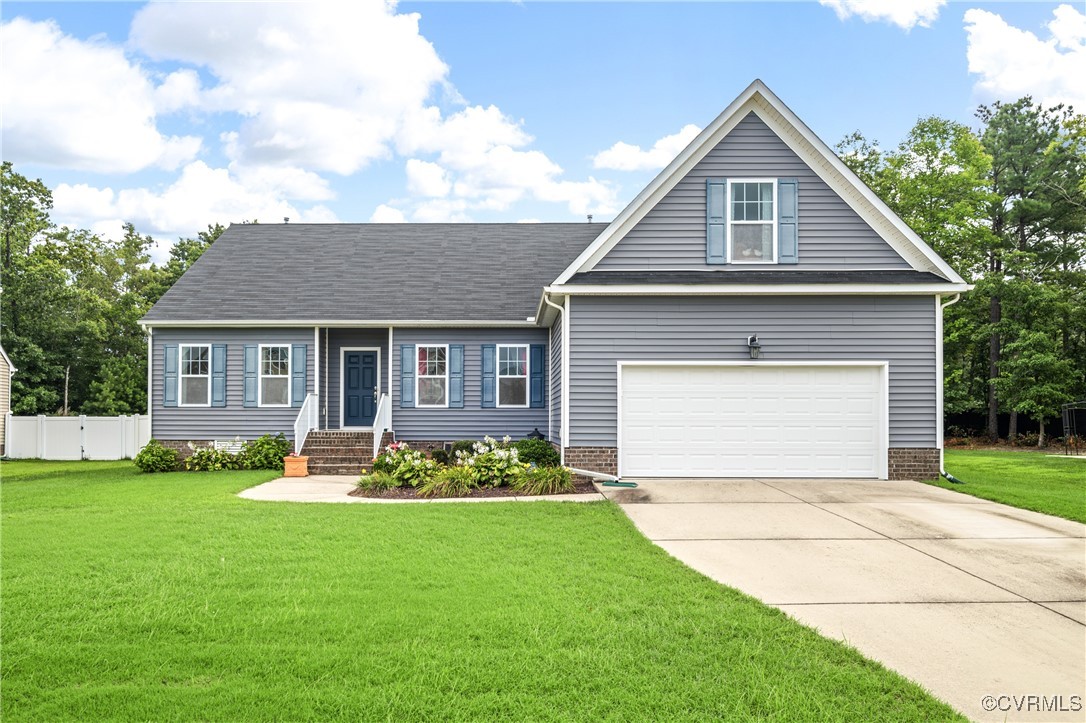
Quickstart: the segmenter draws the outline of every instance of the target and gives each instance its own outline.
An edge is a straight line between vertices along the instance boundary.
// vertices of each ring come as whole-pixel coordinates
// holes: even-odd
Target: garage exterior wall
[[[569,434],[568,447],[607,448],[617,447],[617,361],[736,361],[750,358],[745,339],[755,333],[761,341],[763,358],[774,361],[863,360],[889,361],[889,448],[933,448],[937,446],[936,303],[932,296],[688,297],[657,297],[579,296],[572,300],[570,317]]]

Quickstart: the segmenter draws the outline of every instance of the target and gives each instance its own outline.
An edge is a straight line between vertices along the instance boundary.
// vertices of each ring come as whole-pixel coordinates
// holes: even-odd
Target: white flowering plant
[[[430,479],[439,470],[439,465],[432,460],[427,458],[423,452],[411,449],[406,442],[398,442],[386,447],[384,453],[374,460],[374,472],[388,472],[400,486],[407,486],[416,487]]]
[[[475,442],[470,451],[456,451],[457,464],[470,469],[477,485],[481,487],[496,487],[510,484],[526,471],[530,465],[520,462],[518,449],[508,446],[512,438],[507,436],[500,442],[487,435],[482,442]]]

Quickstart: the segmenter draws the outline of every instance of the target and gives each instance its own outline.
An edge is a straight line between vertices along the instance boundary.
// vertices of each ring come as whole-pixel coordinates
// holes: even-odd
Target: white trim
[[[754,112],[824,181],[893,248],[916,270],[934,272],[955,283],[964,283],[963,279],[925,243],[880,199],[760,80],[755,80],[666,167],[650,183],[556,279],[552,285],[564,284],[577,272],[590,270],[750,112]]]
[[[8,367],[9,372],[9,376],[11,376],[18,370],[13,364],[10,358],[4,349],[2,345],[0,345],[0,357],[2,357],[6,363]]]
[[[499,344],[495,343],[495,408],[514,409],[530,408],[530,381],[531,375],[530,344],[515,343],[511,344]],[[500,352],[502,348],[513,348],[524,349],[525,357],[525,373],[523,377],[525,384],[525,404],[501,404],[500,393],[500,382],[502,378],[500,369],[501,361],[501,356]],[[505,378],[521,378],[521,375],[505,375]]]
[[[602,285],[581,284],[549,286],[544,289],[545,293],[573,295],[628,295],[639,296],[662,295],[761,295],[784,296],[811,295],[926,295],[960,293],[973,289],[972,285],[960,284],[814,284],[780,284],[778,285],[752,284],[628,284]]]
[[[388,328],[388,348],[389,362],[387,372],[388,379],[387,382],[387,394],[389,397],[389,422],[391,428],[393,424],[393,416],[395,413],[395,408],[392,404],[393,390],[393,355],[394,343],[393,328],[390,324]]]
[[[178,343],[178,370],[177,407],[194,408],[211,408],[212,368],[212,342]],[[207,347],[207,375],[187,375],[182,372],[184,361],[183,349],[194,347]],[[183,387],[183,378],[199,378],[206,377],[208,383],[207,390],[207,402],[200,404],[186,404],[182,402],[184,396]]]
[[[726,178],[725,199],[726,210],[725,215],[725,252],[728,263],[750,266],[778,265],[779,250],[778,233],[778,193],[777,188],[779,179],[773,178]],[[773,216],[768,222],[770,226],[772,235],[772,260],[751,261],[735,260],[732,255],[732,225],[765,225],[767,221],[763,220],[755,221],[737,221],[732,218],[733,205],[731,196],[733,184],[744,183],[769,184],[772,189],[772,202]]]
[[[876,472],[879,479],[888,479],[889,419],[889,388],[890,362],[885,360],[808,360],[768,361],[761,360],[715,361],[643,360],[618,360],[616,380],[616,428],[617,474],[620,479],[623,475],[622,464],[623,457],[621,448],[623,436],[622,421],[622,380],[623,368],[628,366],[683,367],[870,367],[879,368],[881,376],[882,398],[879,403],[880,426],[879,435],[879,449],[881,453],[876,458]]]
[[[370,351],[376,353],[377,364],[376,383],[378,402],[380,398],[381,364],[380,347],[340,347],[340,371],[339,390],[340,394],[339,405],[339,430],[370,430],[374,427],[372,422],[370,426],[359,426],[345,427],[344,420],[345,401],[344,397],[345,387],[345,353],[351,351]],[[375,400],[375,411],[374,422],[376,422],[377,409]]]
[[[319,327],[314,326],[314,370],[313,393],[317,398],[318,409],[317,414],[319,428],[319,409],[321,400],[319,391],[320,387],[320,350]]]
[[[935,296],[936,330],[935,334],[936,354],[936,375],[937,419],[936,442],[940,456],[940,474],[945,471],[944,457],[945,437],[944,425],[945,421],[944,406],[945,402],[944,377],[944,321],[943,317],[944,309],[960,300],[960,294],[956,294],[954,298],[943,305],[941,296]]]
[[[381,328],[393,326],[415,328],[437,327],[442,328],[535,328],[537,323],[520,320],[344,320],[298,319],[277,320],[261,319],[235,320],[155,320],[137,322],[143,327],[153,325],[159,327],[245,328],[264,327],[297,328],[319,326],[331,328]]]
[[[287,408],[292,407],[293,397],[292,391],[293,383],[293,360],[292,345],[288,343],[268,343],[266,344],[258,344],[258,363],[257,376],[258,380],[257,403],[257,408]],[[287,402],[283,404],[263,404],[263,381],[265,376],[263,372],[263,349],[268,348],[283,348],[287,348],[287,361],[288,371],[286,376],[287,386]],[[266,375],[270,378],[280,378],[280,375]]]
[[[151,416],[151,412],[154,405],[152,401],[153,389],[153,327],[147,327],[147,413],[149,426],[149,430],[153,430]]]
[[[632,273],[699,272],[703,273],[710,272],[724,274],[732,274],[737,273],[738,269],[727,269],[716,266],[686,267],[623,267],[613,268],[596,268],[591,271],[595,274],[613,274]],[[773,271],[786,271],[790,273],[834,273],[843,272],[850,273],[854,272],[889,271],[905,271],[909,270],[902,267],[839,267],[809,266],[778,264],[779,268]]]
[[[415,391],[414,408],[429,409],[438,409],[449,408],[449,385],[450,381],[449,368],[449,344],[414,344],[414,356],[413,363],[415,366],[414,373],[415,385]],[[445,351],[445,390],[444,403],[439,405],[425,405],[420,403],[419,387],[419,383],[422,376],[419,372],[417,365],[418,351],[421,348],[443,348]],[[427,378],[441,378],[441,375],[426,375]]]

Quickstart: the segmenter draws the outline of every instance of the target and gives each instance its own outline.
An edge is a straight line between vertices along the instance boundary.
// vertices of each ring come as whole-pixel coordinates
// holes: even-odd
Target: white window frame
[[[291,407],[293,402],[292,395],[293,378],[292,353],[291,344],[270,343],[258,345],[258,367],[257,371],[258,383],[257,399],[258,407],[267,408],[286,408]],[[263,383],[266,376],[263,372],[263,351],[267,348],[283,348],[287,348],[287,402],[283,404],[263,404]],[[279,375],[266,375],[270,378],[279,378]]]
[[[179,407],[211,407],[212,370],[212,343],[186,343],[178,345],[178,378],[177,401]],[[184,350],[190,348],[207,348],[207,374],[184,374]],[[184,378],[207,378],[207,401],[203,403],[183,403],[184,395]]]
[[[771,265],[778,264],[779,253],[778,242],[779,213],[778,196],[778,178],[728,178],[727,182],[725,198],[726,211],[725,216],[725,240],[726,256],[728,264]],[[769,221],[772,231],[772,248],[773,256],[772,260],[748,261],[734,258],[732,254],[732,223],[743,225],[761,225],[767,222],[763,220],[755,221],[733,221],[732,216],[733,209],[732,194],[732,185],[742,183],[767,183],[771,185],[772,191],[773,219]]]
[[[495,354],[495,404],[497,408],[528,408],[530,403],[530,393],[531,363],[530,344],[497,344]],[[501,375],[501,352],[502,348],[522,348],[525,352],[525,373],[523,377],[525,381],[524,404],[502,404],[500,394],[500,382],[502,378],[521,378],[521,375]]]
[[[415,404],[416,408],[428,408],[433,409],[444,408],[448,408],[449,394],[449,344],[416,344],[414,352],[414,357],[413,361],[415,373]],[[418,361],[419,349],[444,349],[445,353],[445,371],[444,375],[422,375],[418,368]],[[422,404],[419,389],[420,382],[424,378],[433,379],[444,378],[445,382],[445,389],[444,402],[441,404]]]

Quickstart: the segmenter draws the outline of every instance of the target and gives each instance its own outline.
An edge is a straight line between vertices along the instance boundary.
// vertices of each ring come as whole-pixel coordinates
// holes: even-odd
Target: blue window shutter
[[[484,408],[492,408],[496,407],[496,346],[492,344],[488,345],[482,345],[482,397],[481,406]]]
[[[706,219],[707,225],[706,248],[706,264],[727,264],[726,243],[726,228],[727,184],[725,179],[708,179],[706,189]]]
[[[259,353],[257,345],[245,345],[243,352],[243,407],[258,407],[258,357]]]
[[[798,179],[792,178],[783,178],[778,180],[778,204],[779,208],[778,223],[778,247],[779,251],[778,264],[798,264]]]
[[[163,407],[178,407],[178,345],[165,345],[163,349]]]
[[[297,344],[291,346],[291,407],[301,407],[307,395],[307,344]]]
[[[227,407],[226,398],[227,347],[223,344],[214,344],[211,348],[211,407]]]
[[[464,408],[464,345],[449,345],[449,395],[448,404],[450,408]]]
[[[415,407],[415,345],[401,345],[401,385],[400,406],[403,408],[411,408]]]
[[[530,384],[529,391],[529,406],[533,408],[544,408],[544,392],[545,345],[533,343],[530,347],[529,360],[529,380]]]

